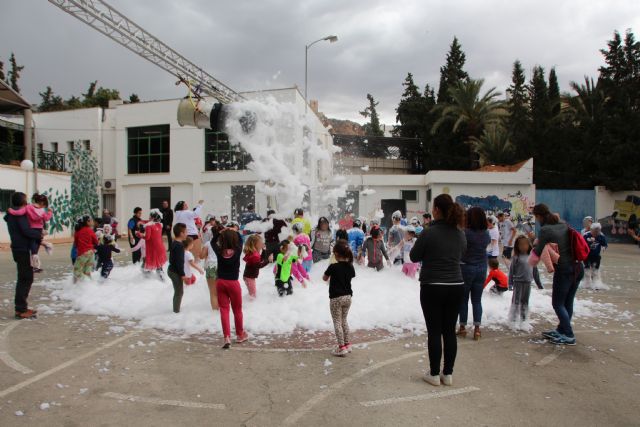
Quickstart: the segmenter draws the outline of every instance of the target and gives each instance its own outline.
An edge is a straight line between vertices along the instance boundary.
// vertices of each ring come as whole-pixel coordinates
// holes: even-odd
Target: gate
[[[595,190],[564,190],[546,189],[544,190],[536,190],[536,204],[543,203],[547,205],[552,212],[559,213],[562,219],[578,230],[582,230],[582,221],[584,217],[589,216],[596,217],[595,200]]]

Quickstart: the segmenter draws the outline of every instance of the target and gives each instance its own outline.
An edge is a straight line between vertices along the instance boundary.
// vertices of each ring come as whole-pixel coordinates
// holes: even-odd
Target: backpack
[[[586,261],[590,252],[590,248],[583,236],[576,230],[569,226],[568,229],[570,246],[573,259],[577,262],[582,262]]]

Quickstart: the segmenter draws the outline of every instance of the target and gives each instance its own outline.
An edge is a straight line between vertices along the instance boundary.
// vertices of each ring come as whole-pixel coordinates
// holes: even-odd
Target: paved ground
[[[344,359],[333,358],[322,348],[331,338],[325,334],[311,344],[299,337],[274,337],[272,348],[236,347],[230,351],[220,350],[218,337],[168,337],[160,331],[135,329],[132,325],[113,329],[113,319],[71,314],[41,315],[37,321],[14,321],[12,315],[14,269],[8,252],[0,255],[0,425],[114,426],[119,425],[238,425],[259,426],[282,425],[409,425],[639,425],[640,410],[637,401],[640,390],[640,282],[640,250],[630,246],[611,246],[605,262],[605,274],[613,289],[603,292],[580,291],[580,297],[611,303],[631,315],[620,320],[594,319],[576,324],[579,343],[576,347],[557,348],[537,338],[542,325],[530,335],[499,331],[485,331],[482,341],[461,340],[453,387],[433,388],[420,379],[426,363],[423,337],[406,336],[392,339],[376,332],[358,331],[358,340],[370,340]],[[66,270],[66,249],[60,249],[47,261],[48,271],[39,278],[45,280],[59,276]],[[34,286],[31,303],[45,302],[49,292],[41,285]]]

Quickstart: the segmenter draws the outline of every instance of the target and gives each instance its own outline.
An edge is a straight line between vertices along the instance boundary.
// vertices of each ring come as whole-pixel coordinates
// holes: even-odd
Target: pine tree
[[[139,103],[140,101],[140,100],[137,94],[133,93],[132,93],[129,98],[129,102],[132,103]]]
[[[560,113],[561,107],[560,89],[555,69],[555,67],[550,69],[548,84],[549,82],[549,89],[548,93],[551,112],[550,112],[552,117],[556,116]]]
[[[10,64],[11,68],[9,71],[8,76],[9,82],[13,90],[20,93],[20,89],[18,83],[20,78],[20,74],[25,67],[21,65],[17,65],[17,61],[16,60],[15,55],[12,51],[10,58]]]
[[[41,96],[42,100],[38,107],[38,111],[42,112],[53,111],[58,111],[66,109],[66,106],[61,96],[55,95],[51,87],[47,86],[45,91],[38,94]]]
[[[412,74],[409,72],[403,84],[405,89],[400,102],[396,111],[397,112],[396,121],[399,125],[394,128],[394,135],[403,137],[418,138],[423,128],[424,124],[425,116],[427,112],[425,100],[420,93],[418,87],[414,82]]]
[[[466,60],[466,56],[456,36],[454,37],[447,55],[445,65],[440,68],[440,83],[438,91],[437,102],[439,103],[450,103],[452,100],[449,94],[450,88],[455,87],[460,81],[468,79],[468,74],[463,68]]]
[[[369,101],[369,105],[362,111],[360,113],[364,118],[368,118],[371,120],[363,126],[365,131],[365,135],[378,136],[383,136],[383,132],[380,127],[380,123],[378,115],[376,108],[379,103],[375,101],[371,94],[367,94],[367,100]]]
[[[4,68],[4,64],[3,61],[0,60],[0,80],[5,80]]]
[[[515,152],[515,157],[519,160],[525,160],[529,154],[527,148],[530,144],[527,140],[527,131],[529,124],[529,99],[524,70],[519,60],[516,60],[513,65],[512,76],[512,82],[507,91],[507,106],[508,116],[506,120],[506,124]]]

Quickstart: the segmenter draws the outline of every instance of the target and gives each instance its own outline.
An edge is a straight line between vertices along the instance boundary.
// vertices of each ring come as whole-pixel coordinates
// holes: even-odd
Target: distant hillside
[[[344,120],[329,118],[327,118],[324,114],[320,113],[320,118],[325,126],[331,125],[330,134],[353,135],[362,136],[366,134],[361,124],[348,120]]]

